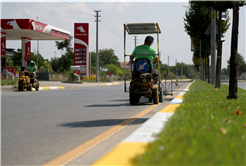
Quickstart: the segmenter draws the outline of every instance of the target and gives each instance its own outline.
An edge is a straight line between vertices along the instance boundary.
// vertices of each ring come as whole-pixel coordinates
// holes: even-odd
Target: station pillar
[[[22,45],[21,49],[22,48],[21,60],[22,66],[21,71],[24,71],[26,69],[27,65],[27,58],[30,58],[31,56],[31,39],[29,38],[23,37],[21,38],[22,44],[20,45]]]
[[[2,55],[6,55],[6,33],[0,32],[0,74],[1,74],[3,70],[3,65],[5,65],[1,63],[3,63],[2,60]]]

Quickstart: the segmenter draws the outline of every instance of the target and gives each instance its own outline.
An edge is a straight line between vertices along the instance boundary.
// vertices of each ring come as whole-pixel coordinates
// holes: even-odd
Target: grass
[[[190,91],[184,95],[184,102],[178,107],[176,112],[169,120],[162,132],[158,135],[158,139],[145,148],[149,149],[146,154],[136,157],[133,161],[134,165],[183,165],[230,165],[234,166],[239,165],[246,165],[246,91],[238,88],[238,99],[227,100],[229,86],[222,84],[220,89],[216,90],[213,85],[197,80],[190,86]],[[236,114],[235,111],[239,111]]]
[[[15,85],[17,83],[18,79],[13,80],[11,79],[1,79],[1,86],[8,85]]]

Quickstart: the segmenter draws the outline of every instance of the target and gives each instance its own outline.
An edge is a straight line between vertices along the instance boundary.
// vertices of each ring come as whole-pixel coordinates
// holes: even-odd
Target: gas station
[[[44,23],[30,19],[1,19],[1,55],[6,55],[6,40],[21,40],[22,59],[21,57],[22,66],[21,70],[24,71],[27,66],[27,58],[31,58],[31,40],[69,40],[71,35],[69,31],[64,30]],[[1,68],[2,70],[2,65]]]

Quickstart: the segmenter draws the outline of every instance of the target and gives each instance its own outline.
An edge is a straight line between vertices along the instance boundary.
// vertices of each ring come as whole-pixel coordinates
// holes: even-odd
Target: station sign
[[[99,70],[100,71],[108,72],[108,68],[104,68],[100,67]]]
[[[6,55],[6,34],[1,32],[1,55]]]
[[[80,66],[80,75],[83,76],[89,76],[89,23],[74,23],[74,65],[76,66]]]
[[[15,68],[13,67],[8,67],[7,70],[8,71],[12,73],[14,76],[15,74]]]

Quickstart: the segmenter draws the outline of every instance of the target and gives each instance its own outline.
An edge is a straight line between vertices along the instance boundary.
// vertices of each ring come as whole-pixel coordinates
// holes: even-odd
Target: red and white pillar
[[[1,58],[2,55],[6,55],[6,33],[0,32],[0,73],[2,73],[2,56]]]
[[[21,39],[22,43],[22,53],[21,58],[22,66],[22,70],[26,68],[27,66],[27,58],[30,58],[31,56],[31,39],[29,38],[24,37]]]

